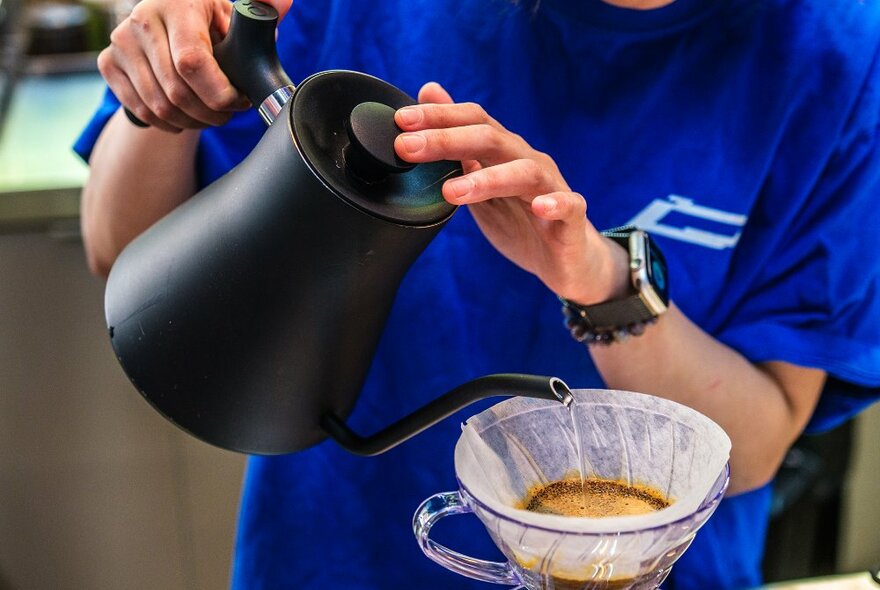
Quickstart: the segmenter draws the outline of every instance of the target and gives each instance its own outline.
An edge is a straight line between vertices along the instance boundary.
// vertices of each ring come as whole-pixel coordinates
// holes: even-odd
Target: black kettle
[[[274,39],[277,14],[271,6],[247,0],[236,1],[227,38],[215,47],[216,58],[234,85],[246,93],[269,125],[268,130],[250,155],[233,170],[164,217],[126,247],[111,269],[105,292],[105,313],[113,348],[127,375],[149,403],[175,424],[208,443],[245,453],[280,454],[308,448],[330,436],[351,452],[367,455],[381,453],[477,399],[498,395],[524,395],[571,402],[568,386],[556,378],[514,374],[487,376],[462,385],[370,437],[360,437],[343,423],[356,402],[400,281],[407,269],[455,212],[439,192],[444,179],[462,173],[458,163],[409,164],[397,158],[392,144],[399,131],[392,118],[396,109],[416,102],[409,95],[376,78],[349,70],[316,73],[295,88],[278,63]]]

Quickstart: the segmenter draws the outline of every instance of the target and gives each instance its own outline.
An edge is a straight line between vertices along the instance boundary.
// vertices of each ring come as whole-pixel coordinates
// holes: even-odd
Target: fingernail
[[[557,206],[557,200],[551,197],[546,197],[543,199],[545,212],[551,212],[555,210]]]
[[[408,107],[396,111],[401,122],[405,125],[413,125],[420,122],[422,120],[423,116],[421,109]]]
[[[408,153],[415,153],[423,149],[426,145],[426,140],[423,135],[416,133],[407,133],[400,136],[403,146]]]
[[[473,181],[469,178],[457,178],[447,182],[448,190],[450,190],[457,199],[459,199],[467,195],[474,187]]]

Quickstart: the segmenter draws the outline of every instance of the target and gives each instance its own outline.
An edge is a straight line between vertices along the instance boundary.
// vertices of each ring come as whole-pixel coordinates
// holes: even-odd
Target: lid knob
[[[395,109],[387,105],[376,102],[363,102],[353,108],[348,120],[347,131],[351,142],[345,153],[347,167],[356,176],[364,181],[374,183],[382,180],[390,173],[399,174],[413,169],[417,164],[404,161],[398,157],[394,149],[394,141],[402,131],[396,124],[394,120]]]

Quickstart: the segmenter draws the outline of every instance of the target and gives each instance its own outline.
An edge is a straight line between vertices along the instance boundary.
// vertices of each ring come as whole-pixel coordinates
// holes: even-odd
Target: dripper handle
[[[413,518],[413,530],[420,547],[428,558],[449,570],[469,578],[491,583],[513,585],[520,588],[521,582],[509,562],[494,562],[470,557],[452,550],[430,539],[430,530],[440,519],[451,515],[472,513],[472,509],[464,501],[459,491],[438,493],[428,498],[419,506]]]
[[[520,374],[496,374],[482,377],[459,386],[373,435],[364,437],[351,430],[342,420],[332,413],[325,414],[321,420],[321,426],[340,446],[355,454],[369,456],[380,454],[405,441],[461,409],[479,400],[499,396],[521,396],[558,401],[568,406],[573,400],[570,389],[560,378]]]

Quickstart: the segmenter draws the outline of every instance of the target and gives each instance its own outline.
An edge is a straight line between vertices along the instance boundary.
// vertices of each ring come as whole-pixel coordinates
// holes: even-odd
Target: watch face
[[[665,304],[669,302],[669,290],[667,276],[665,259],[658,249],[650,247],[647,250],[646,270],[648,274],[649,282],[653,287],[655,291]]]

